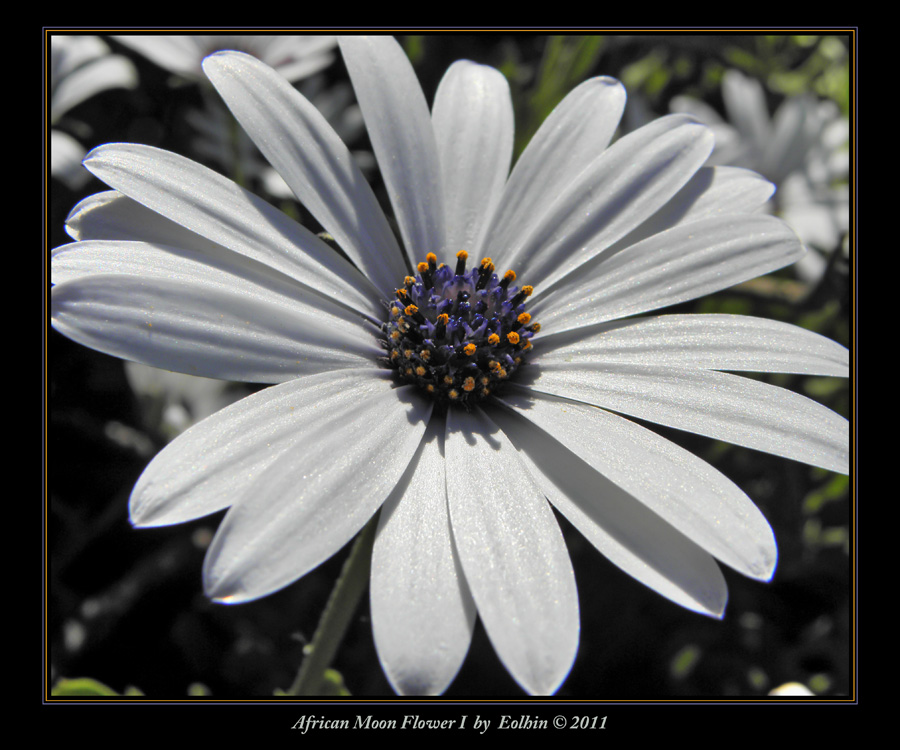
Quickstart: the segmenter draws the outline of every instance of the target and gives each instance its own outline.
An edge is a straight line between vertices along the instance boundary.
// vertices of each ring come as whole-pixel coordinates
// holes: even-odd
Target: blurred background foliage
[[[206,412],[248,392],[245,385],[229,385],[216,392],[211,405],[159,383],[142,384],[117,360],[73,344],[51,330],[48,335],[47,544],[48,551],[47,630],[50,678],[61,695],[142,694],[150,698],[273,696],[292,683],[347,550],[293,585],[263,600],[232,608],[210,603],[202,593],[200,566],[221,514],[178,527],[134,531],[127,520],[128,494],[143,468],[168,440]],[[725,569],[731,596],[724,620],[714,621],[678,608],[614,568],[561,518],[579,585],[582,623],[580,654],[558,696],[606,699],[764,696],[782,683],[799,682],[818,696],[846,696],[852,681],[853,572],[852,482],[848,478],[690,434],[653,428],[709,461],[743,488],[770,519],[779,544],[780,564],[770,585],[754,582]],[[789,97],[804,95],[834,102],[845,119],[851,117],[851,47],[848,35],[632,34],[626,36],[469,33],[400,36],[430,101],[447,66],[462,57],[499,67],[509,81],[516,113],[516,156],[556,104],[577,84],[597,74],[620,78],[629,90],[629,108],[622,125],[667,113],[675,96],[694,96],[725,116],[721,85],[726,71],[734,68],[763,85],[770,115]],[[111,53],[131,60],[137,85],[102,90],[54,119],[53,127],[75,137],[87,149],[105,142],[134,141],[170,149],[229,174],[315,229],[315,222],[290,198],[270,191],[260,173],[236,157],[230,166],[200,147],[190,114],[216,108],[210,87],[179,78],[114,39],[104,39]],[[817,278],[801,278],[790,269],[672,310],[676,312],[734,312],[786,320],[851,346],[851,246],[845,236],[836,247],[816,248],[827,261]],[[329,675],[330,693],[372,697],[392,695],[374,652],[367,603],[362,603]],[[522,696],[478,626],[469,656],[447,696]],[[107,188],[92,177],[75,186],[48,176],[48,247],[66,243],[65,215],[81,198]],[[779,374],[765,379],[811,396],[849,418],[852,389],[842,380]],[[337,57],[311,81],[317,92],[335,91],[348,83],[342,61]],[[364,130],[351,128],[346,138],[379,189]],[[234,156],[240,154],[233,125],[224,127]],[[341,110],[352,122],[352,100]]]

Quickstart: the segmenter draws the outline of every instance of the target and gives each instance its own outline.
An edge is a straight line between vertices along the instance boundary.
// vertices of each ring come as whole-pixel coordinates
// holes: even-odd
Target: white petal
[[[752,213],[764,206],[775,190],[775,185],[756,173],[749,170],[734,167],[721,166],[701,168],[682,189],[657,212],[607,251],[610,254],[679,224],[685,224],[702,219],[729,214]]]
[[[719,567],[711,556],[642,503],[595,470],[558,442],[512,410],[495,409],[491,416],[511,439],[549,500],[596,548],[623,571],[679,605],[704,614],[721,617],[727,600],[727,587]]]
[[[524,689],[533,694],[553,694],[569,672],[577,650],[579,631],[577,594],[571,563],[558,524],[544,495],[534,483],[510,441],[482,411],[449,410],[447,417],[446,457],[447,465],[447,488],[453,534],[467,580],[486,631],[505,666]]]
[[[170,443],[152,460],[138,481],[131,495],[130,514],[132,523],[140,527],[168,525],[188,521],[230,506],[245,493],[254,480],[282,454],[299,449],[311,436],[322,414],[345,412],[350,404],[355,404],[361,393],[371,391],[370,381],[379,378],[375,369],[341,371],[301,377],[257,392],[217,412],[193,426]]]
[[[604,362],[596,363],[535,365],[531,371],[534,381],[530,387],[541,392],[585,402],[644,419],[844,473],[849,471],[849,426],[845,418],[818,403],[791,391],[747,378],[720,372],[641,364]]]
[[[531,312],[548,333],[555,333],[660,308],[709,294],[788,265],[803,255],[804,249],[794,233],[778,218],[767,216],[743,216],[727,215],[676,226],[617,253],[592,266],[584,275],[574,274],[559,285],[555,293],[543,295],[533,303]]]
[[[300,374],[373,363],[382,354],[371,326],[364,328],[363,317],[350,314],[266,269],[239,269],[236,274],[223,263],[213,265],[210,258],[199,258],[187,251],[141,243],[86,241],[56,248],[52,264],[51,317],[54,327],[70,339],[115,356],[191,375],[255,382],[280,382]]]
[[[271,205],[218,174],[188,159],[166,151],[136,144],[109,144],[94,149],[83,162],[89,171],[115,189],[177,223],[233,251],[268,265],[312,288],[325,292],[339,302],[371,314],[379,309],[380,296],[367,280],[350,264],[318,238]]]
[[[821,335],[784,322],[742,315],[699,314],[695,315],[668,315],[611,322],[589,329],[577,329],[556,335],[542,336],[530,361],[561,365],[615,362],[626,362],[675,367],[687,367],[722,370],[793,373],[847,377],[849,373],[849,352],[847,348]]]
[[[384,671],[396,692],[402,695],[437,695],[443,693],[457,673],[466,655],[472,636],[476,610],[453,548],[447,504],[443,439],[444,419],[433,419],[429,426],[424,439],[404,478],[382,507],[372,558],[370,601],[374,639]]]
[[[775,567],[777,552],[771,528],[756,506],[738,487],[707,463],[640,425],[593,406],[531,392],[515,386],[499,400],[545,431],[593,468],[636,498],[713,556],[747,576],[768,581]]]
[[[493,68],[461,60],[451,65],[441,81],[435,96],[432,115],[442,171],[447,225],[447,249],[451,255],[462,248],[472,253],[499,199],[509,173],[513,146],[514,118],[508,83],[503,75]]]
[[[506,237],[490,237],[501,247],[509,249],[502,259],[522,277],[538,281],[544,288],[600,253],[650,217],[676,193],[703,164],[713,147],[713,136],[707,128],[682,116],[673,115],[657,120],[622,138],[594,160],[557,195],[545,194],[545,202]]]
[[[445,224],[440,171],[436,142],[427,103],[414,71],[403,49],[393,38],[384,36],[348,36],[338,38],[341,50],[400,229],[407,255],[412,267],[430,252],[441,254],[445,247]]]
[[[338,409],[312,408],[297,414],[298,430],[303,431],[303,439],[264,469],[230,508],[210,547],[204,565],[204,586],[208,595],[225,603],[235,603],[258,598],[290,584],[333,555],[360,530],[394,489],[415,453],[433,408],[412,385],[393,389],[393,379],[372,377],[346,392]]]
[[[609,77],[596,77],[584,82],[570,92],[543,122],[528,144],[514,167],[489,233],[481,241],[491,243],[473,248],[475,255],[500,255],[508,246],[508,238],[516,234],[524,222],[530,220],[569,185],[581,171],[607,147],[621,119],[626,97],[625,90],[621,83]],[[504,256],[502,262],[511,260]]]
[[[297,197],[384,295],[393,290],[407,273],[401,252],[378,202],[350,152],[324,116],[283,78],[258,60],[248,55],[232,52],[223,52],[208,57],[203,64],[204,70],[239,122]]]

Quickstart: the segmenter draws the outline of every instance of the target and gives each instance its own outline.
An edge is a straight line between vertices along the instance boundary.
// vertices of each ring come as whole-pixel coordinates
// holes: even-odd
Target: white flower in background
[[[49,109],[51,128],[51,174],[61,180],[73,189],[77,189],[91,177],[80,165],[86,150],[73,135],[55,127],[72,108],[102,91],[113,88],[133,88],[137,83],[137,75],[132,63],[123,57],[111,54],[109,48],[96,36],[67,36],[55,35],[50,37],[50,65],[49,76],[50,84]]]
[[[716,136],[716,147],[708,163],[744,167],[757,171],[778,186],[769,210],[784,218],[805,243],[828,253],[838,248],[849,227],[849,190],[846,183],[849,175],[848,124],[834,103],[807,95],[788,97],[770,118],[764,89],[761,83],[735,70],[728,70],[722,79],[722,94],[727,117],[727,122],[709,105],[688,96],[675,97],[671,104],[671,111],[690,114],[711,127]],[[825,259],[817,253],[808,253],[796,267],[809,280],[818,279],[825,266]]]
[[[319,35],[149,35],[116,35],[112,37],[166,70],[190,80],[206,82],[201,65],[204,58],[219,50],[235,50],[250,54],[274,68],[288,81],[296,81],[309,76],[326,68],[334,60],[335,36]]]
[[[219,602],[243,602],[274,592],[298,579],[342,548],[380,508],[370,587],[374,637],[384,670],[398,693],[441,693],[464,661],[477,612],[500,658],[518,683],[531,694],[554,693],[571,669],[579,639],[579,609],[573,570],[553,506],[615,564],[668,599],[697,612],[721,617],[728,594],[717,560],[755,579],[770,579],[778,556],[771,528],[749,497],[711,465],[623,415],[675,427],[837,471],[848,471],[848,421],[808,398],[725,370],[847,375],[848,351],[826,338],[780,322],[734,315],[638,315],[722,289],[791,263],[804,251],[782,220],[753,212],[771,195],[772,185],[745,169],[703,167],[714,144],[710,130],[679,114],[662,118],[608,146],[622,114],[626,93],[617,81],[602,76],[582,83],[552,112],[509,174],[514,122],[508,86],[499,71],[463,60],[448,68],[430,111],[404,50],[389,37],[349,37],[340,43],[399,227],[400,243],[347,149],[317,110],[277,73],[251,56],[229,52],[209,56],[203,68],[240,123],[304,204],[345,252],[349,262],[291,219],[219,175],[175,154],[137,145],[111,144],[92,151],[85,166],[113,188],[75,207],[67,228],[76,241],[53,251],[52,319],[57,330],[81,343],[120,357],[205,376],[276,384],[210,416],[177,438],[152,461],[133,490],[130,513],[137,527],[182,523],[229,507],[203,566],[205,591]]]
[[[315,104],[345,141],[352,141],[362,132],[362,123],[359,108],[351,102],[352,93],[346,84],[326,88],[319,74],[333,62],[336,37],[324,35],[132,35],[112,37],[163,68],[191,82],[209,84],[201,65],[204,58],[217,51],[241,51],[256,57],[275,69],[286,79],[295,83],[302,81],[300,89],[304,96]],[[207,99],[204,108],[187,112],[187,120],[200,135],[192,141],[191,147],[198,157],[213,160],[234,177],[258,179],[271,197],[282,198],[293,197],[290,189],[281,177],[263,161],[252,141],[239,129],[235,130],[233,120],[221,111],[221,99]],[[356,154],[363,165],[371,161],[370,154]]]

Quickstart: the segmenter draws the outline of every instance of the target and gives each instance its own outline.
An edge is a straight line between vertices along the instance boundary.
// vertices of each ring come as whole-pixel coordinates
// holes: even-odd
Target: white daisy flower
[[[198,164],[144,145],[111,144],[92,151],[84,165],[114,190],[88,198],[72,211],[67,229],[77,241],[53,251],[52,319],[57,330],[83,344],[126,359],[210,377],[276,384],[210,416],[177,438],[150,463],[132,493],[130,511],[135,526],[181,523],[229,507],[207,554],[203,580],[208,595],[221,602],[244,602],[273,592],[300,578],[339,550],[380,510],[369,588],[374,636],[383,669],[397,693],[440,694],[465,660],[477,612],[504,666],[529,694],[553,694],[570,671],[579,642],[579,608],[573,571],[554,508],[616,565],[663,596],[692,610],[719,618],[728,594],[717,560],[760,581],[772,577],[778,551],[769,524],[745,493],[712,466],[627,417],[671,426],[837,471],[848,471],[847,420],[806,397],[725,370],[847,375],[848,351],[830,340],[784,323],[734,315],[637,315],[710,293],[792,263],[804,250],[781,220],[754,212],[771,195],[772,185],[748,170],[703,167],[714,144],[710,131],[684,115],[665,116],[609,146],[625,104],[621,84],[603,76],[578,85],[548,118],[509,174],[514,120],[507,83],[498,70],[463,60],[451,66],[439,86],[431,113],[404,50],[389,37],[349,37],[340,43],[399,227],[400,242],[347,149],[317,110],[272,69],[250,56],[228,51],[206,58],[204,71],[260,149],[346,254],[346,259],[265,202]]]
[[[849,191],[846,186],[849,173],[848,124],[833,101],[820,101],[809,95],[787,97],[770,117],[763,84],[733,69],[725,72],[722,83],[722,94],[728,120],[723,120],[712,107],[691,97],[681,96],[673,98],[671,111],[690,114],[711,127],[716,135],[716,145],[709,164],[739,166],[755,170],[775,184],[778,189],[767,208],[786,220],[806,244],[828,251],[837,248],[849,228]],[[796,267],[808,280],[818,280],[825,268],[825,259],[817,253],[808,253]]]

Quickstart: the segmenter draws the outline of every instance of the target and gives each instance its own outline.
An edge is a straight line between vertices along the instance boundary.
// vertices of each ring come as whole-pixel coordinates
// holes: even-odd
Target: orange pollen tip
[[[464,347],[464,351],[467,356],[471,356],[477,351],[477,347],[474,343],[469,343]]]
[[[523,313],[516,318],[520,324],[525,325],[529,323],[531,319],[531,315],[528,313]]]
[[[420,377],[424,376],[427,372],[426,368],[420,365],[416,369],[416,374]]]
[[[521,292],[526,296],[530,296],[533,292],[533,287],[528,285],[521,287]]]
[[[519,335],[515,332],[511,332],[507,334],[508,341],[512,344],[518,344],[520,339]]]
[[[512,281],[516,279],[516,275],[514,271],[510,269],[504,274],[504,278],[510,280],[508,281]]]
[[[445,313],[446,314],[441,314],[437,316],[437,322],[446,325],[449,323],[449,315]]]
[[[428,263],[424,262],[420,262],[417,266],[417,270],[421,273],[422,273],[426,272],[429,268],[429,267]]]
[[[500,341],[500,336],[495,333],[489,334],[488,341],[489,345],[496,346]]]
[[[475,380],[472,376],[465,379],[462,387],[464,391],[471,392],[475,387]]]
[[[404,314],[411,316],[415,315],[418,311],[417,306],[411,304],[404,309]]]
[[[404,349],[403,355],[408,359],[412,358],[413,354],[414,354],[413,350],[409,349],[405,350]]]
[[[460,250],[456,255],[457,259],[462,259],[464,260],[468,258],[468,252],[464,250]]]
[[[493,269],[494,265],[491,258],[487,257],[481,260],[481,266],[486,269],[488,268]]]
[[[437,262],[437,256],[433,253],[428,253],[426,256],[426,260],[428,264],[436,264]]]
[[[444,383],[448,385],[453,383],[453,378],[448,375],[444,377]]]
[[[455,400],[459,397],[458,391],[454,390],[456,389],[452,389],[448,392],[448,396],[451,400]]]
[[[541,329],[541,327],[539,323],[534,323],[530,328],[531,332],[538,333]]]

